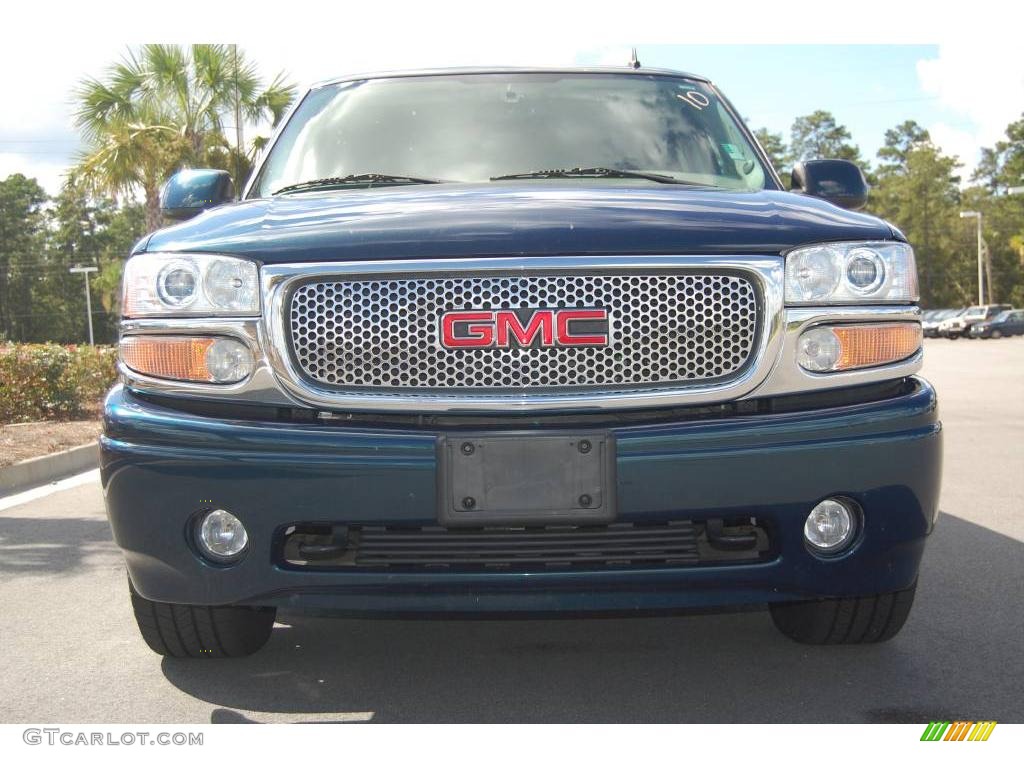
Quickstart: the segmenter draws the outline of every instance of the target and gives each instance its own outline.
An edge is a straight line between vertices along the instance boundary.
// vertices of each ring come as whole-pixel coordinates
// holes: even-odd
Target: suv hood
[[[798,245],[821,241],[903,239],[900,233],[878,218],[844,210],[819,199],[778,191],[738,192],[676,186],[621,185],[602,181],[556,183],[549,181],[387,187],[325,191],[251,200],[212,209],[187,222],[151,234],[136,250],[197,251],[245,255],[266,263],[490,256],[620,254],[717,254],[778,253]]]

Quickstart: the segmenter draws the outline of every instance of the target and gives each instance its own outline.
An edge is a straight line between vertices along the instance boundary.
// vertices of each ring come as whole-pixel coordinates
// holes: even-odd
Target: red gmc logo
[[[609,342],[608,310],[603,308],[571,309],[536,309],[516,309],[451,311],[443,314],[440,320],[440,340],[444,348],[466,348],[555,347],[606,346]]]

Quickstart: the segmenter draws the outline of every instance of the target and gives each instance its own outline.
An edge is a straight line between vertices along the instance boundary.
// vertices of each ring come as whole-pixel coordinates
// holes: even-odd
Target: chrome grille
[[[749,276],[678,271],[652,273],[429,276],[422,277],[317,281],[300,284],[291,295],[287,316],[294,359],[301,373],[316,383],[342,389],[453,389],[485,390],[580,387],[628,389],[727,380],[742,372],[755,346],[759,323],[758,295]],[[557,347],[446,349],[439,343],[440,315],[452,310],[607,307],[611,342],[605,347]]]

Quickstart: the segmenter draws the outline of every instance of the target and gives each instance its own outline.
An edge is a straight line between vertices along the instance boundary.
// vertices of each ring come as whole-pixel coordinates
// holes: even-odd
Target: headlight
[[[894,242],[851,242],[824,244],[802,247],[789,252],[786,257],[785,302],[791,304],[910,303],[918,301],[918,284],[913,250],[908,244]]]
[[[206,254],[156,254],[137,254],[126,263],[123,284],[123,312],[126,317],[201,315],[206,316],[250,316],[260,314],[260,303],[257,264],[244,259]]]
[[[163,267],[157,276],[157,294],[162,305],[169,308],[186,308],[197,299],[200,278],[198,270],[193,263],[186,261],[174,261]]]

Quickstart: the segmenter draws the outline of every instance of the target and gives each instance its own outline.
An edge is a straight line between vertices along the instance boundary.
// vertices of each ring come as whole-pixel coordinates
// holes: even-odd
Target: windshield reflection
[[[767,175],[757,155],[715,92],[705,84],[677,77],[624,74],[503,74],[379,78],[325,86],[311,92],[293,115],[267,160],[255,189],[260,196],[285,186],[321,178],[373,173],[426,177],[456,181],[486,181],[489,177],[548,169],[603,167],[669,175],[691,183],[737,189],[762,189]]]

